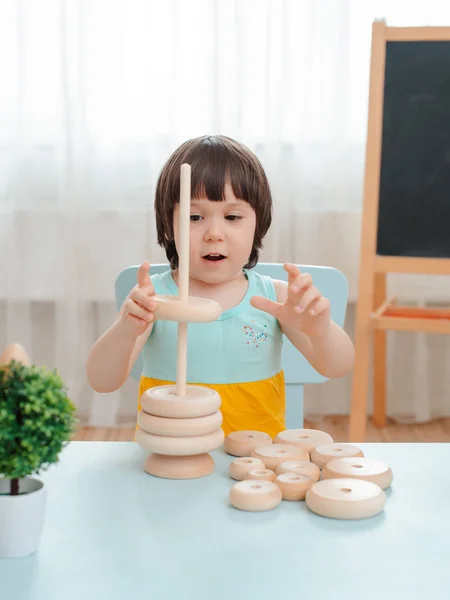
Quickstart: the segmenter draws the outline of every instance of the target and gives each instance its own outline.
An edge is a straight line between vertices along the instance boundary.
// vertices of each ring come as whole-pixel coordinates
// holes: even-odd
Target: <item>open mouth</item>
[[[203,259],[213,262],[218,262],[226,258],[224,255],[218,254],[210,254],[203,256]]]

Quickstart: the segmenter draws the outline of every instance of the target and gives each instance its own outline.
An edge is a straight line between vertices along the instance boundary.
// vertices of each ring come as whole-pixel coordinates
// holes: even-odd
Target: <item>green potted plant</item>
[[[76,425],[75,407],[68,397],[64,383],[56,371],[30,364],[23,349],[16,344],[7,348],[0,359],[0,558],[25,556],[34,553],[38,548],[44,520],[46,491],[44,482],[33,476],[58,461],[59,453],[70,440]]]

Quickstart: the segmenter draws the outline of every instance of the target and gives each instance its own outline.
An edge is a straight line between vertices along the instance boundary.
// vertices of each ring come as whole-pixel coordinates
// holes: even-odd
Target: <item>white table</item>
[[[228,504],[228,491],[233,482],[227,475],[228,464],[233,459],[221,450],[212,453],[216,461],[216,473],[202,479],[185,481],[164,480],[149,476],[142,469],[145,453],[136,443],[73,442],[62,453],[60,463],[41,475],[48,484],[48,500],[45,524],[39,553],[23,559],[0,560],[0,600],[195,600],[340,600],[368,600],[407,599],[448,600],[450,596],[450,478],[446,469],[450,463],[450,444],[361,444],[366,455],[389,463],[395,474],[383,514],[361,521],[342,521],[326,519],[310,512],[303,502],[284,502],[275,510],[263,513],[249,513],[236,510]]]

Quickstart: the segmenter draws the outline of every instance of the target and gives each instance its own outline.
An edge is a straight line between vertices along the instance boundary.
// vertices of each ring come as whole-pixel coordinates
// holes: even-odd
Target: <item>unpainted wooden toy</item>
[[[151,298],[157,302],[157,306],[154,312],[156,319],[172,321],[182,323],[202,323],[214,321],[221,315],[221,310],[220,305],[216,302],[207,298],[190,296],[187,301],[183,301],[176,296],[164,295],[155,295]]]
[[[156,318],[170,320],[178,322],[176,385],[157,386],[146,391],[140,398],[142,410],[138,416],[139,428],[136,433],[136,440],[139,445],[151,452],[145,463],[145,471],[153,476],[177,479],[187,479],[206,476],[214,471],[214,462],[209,452],[221,446],[224,440],[224,435],[221,428],[222,418],[219,410],[221,403],[220,395],[211,388],[186,384],[187,366],[187,328],[189,322],[205,322],[217,320],[221,313],[221,306],[215,301],[189,296],[189,250],[191,167],[187,164],[182,164],[180,174],[180,190],[179,269],[178,296],[152,296],[157,301]]]
[[[189,418],[188,422],[185,418],[169,418],[153,415],[143,410],[138,414],[138,425],[144,430],[149,433],[168,436],[177,436],[182,437],[204,435],[214,432],[221,427],[223,420],[222,413],[218,410],[209,415]]]
[[[224,441],[224,448],[227,453],[234,456],[249,456],[253,450],[259,446],[265,446],[272,443],[272,438],[267,433],[255,430],[241,430],[239,431],[233,432],[227,435]]]
[[[280,488],[282,493],[282,500],[295,501],[304,500],[307,490],[314,484],[314,480],[303,474],[289,472],[285,472],[276,477],[275,482]]]
[[[277,466],[275,471],[278,476],[284,473],[292,473],[297,474],[304,475],[308,477],[314,481],[319,481],[321,474],[320,470],[318,466],[309,461],[305,460],[299,461],[294,460],[290,461],[283,462]]]
[[[177,437],[151,434],[144,431],[140,428],[136,433],[136,441],[144,448],[150,451],[158,454],[174,456],[189,456],[201,454],[208,452],[220,446],[223,441],[223,433],[220,428],[206,435],[194,436],[185,436]]]
[[[229,474],[233,479],[238,480],[244,480],[248,478],[249,471],[256,469],[264,469],[264,463],[259,459],[252,457],[240,457],[235,459],[230,463],[229,468]]]
[[[269,469],[265,468],[258,468],[249,471],[247,477],[248,480],[269,481],[273,481],[277,478],[275,472]]]
[[[274,439],[274,443],[283,444],[290,444],[300,446],[309,453],[317,446],[325,444],[333,443],[333,438],[327,433],[323,431],[312,429],[288,429],[277,434]]]
[[[220,396],[214,389],[202,386],[192,385],[187,386],[184,394],[179,396],[175,385],[163,385],[151,388],[144,392],[141,397],[141,405],[144,411],[154,416],[159,416],[169,418],[182,418],[187,428],[193,417],[203,417],[213,415],[219,409],[221,402]]]
[[[254,512],[271,510],[277,507],[282,502],[282,493],[279,487],[275,483],[267,481],[262,481],[246,480],[238,482],[231,487],[229,494],[229,500],[232,506],[241,510]]]
[[[255,444],[249,456],[237,458],[230,464],[230,473],[234,479],[240,479],[239,485],[235,484],[230,491],[230,503],[241,510],[250,511],[270,510],[280,505],[280,498],[273,485],[279,489],[282,501],[304,501],[308,509],[317,514],[328,518],[353,520],[371,517],[383,511],[386,501],[385,489],[391,484],[393,477],[390,467],[380,461],[366,458],[361,448],[354,445],[334,442],[318,443],[332,438],[325,432],[308,429],[285,430],[277,435],[271,443],[262,446],[257,443],[268,434],[247,431],[235,432],[227,437],[229,445],[228,453],[247,451]],[[260,465],[255,468],[251,460],[259,461]],[[276,440],[285,440],[284,444]],[[255,488],[251,483],[258,484]]]
[[[275,471],[278,466],[283,462],[290,460],[307,461],[309,460],[309,453],[300,446],[289,444],[275,444],[255,448],[252,452],[251,456],[261,459],[265,465],[266,468]]]
[[[378,485],[383,489],[389,488],[393,480],[393,475],[392,471],[388,465],[381,461],[363,457],[349,457],[347,458],[340,458],[327,462],[322,471],[322,479],[345,478],[355,478],[372,482]]]
[[[344,457],[363,457],[364,455],[363,451],[356,446],[344,443],[333,443],[331,444],[322,445],[315,448],[311,451],[311,461],[321,469],[323,469],[324,465],[331,460]]]
[[[223,444],[224,436],[221,426],[222,420],[217,417],[220,397],[214,389],[198,386],[187,386],[187,396],[177,396],[175,386],[163,386],[150,389],[141,396],[142,410],[138,417],[139,428],[136,433],[136,443],[151,452],[145,463],[145,472],[160,477],[183,479],[201,477],[214,472],[214,461],[208,453]],[[154,407],[157,415],[146,413]],[[145,429],[149,421],[151,432]],[[153,405],[150,400],[156,398],[157,402]],[[203,425],[208,422],[208,429]],[[177,435],[169,435],[170,431]]]
[[[185,396],[177,396],[176,386],[157,386],[146,391],[141,397],[142,410],[138,416],[139,429],[136,433],[136,442],[152,453],[148,458],[145,465],[146,472],[160,477],[177,478],[183,479],[203,476],[214,471],[214,461],[208,453],[222,444],[224,435],[221,428],[222,416],[219,410],[221,400],[218,393],[210,387],[188,385]],[[177,458],[166,459],[170,457],[182,457],[177,462]],[[165,462],[168,470],[164,471]]]
[[[305,502],[309,509],[319,515],[336,519],[347,519],[351,520],[367,518],[378,514],[384,509],[386,498],[385,492],[375,483],[358,479],[343,479],[330,479],[318,481],[311,486],[306,493]]]

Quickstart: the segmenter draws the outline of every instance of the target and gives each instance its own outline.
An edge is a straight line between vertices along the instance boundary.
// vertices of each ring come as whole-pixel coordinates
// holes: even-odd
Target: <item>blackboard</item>
[[[377,254],[387,256],[441,258],[450,258],[450,41],[386,41],[386,50],[380,181],[378,208]]]

